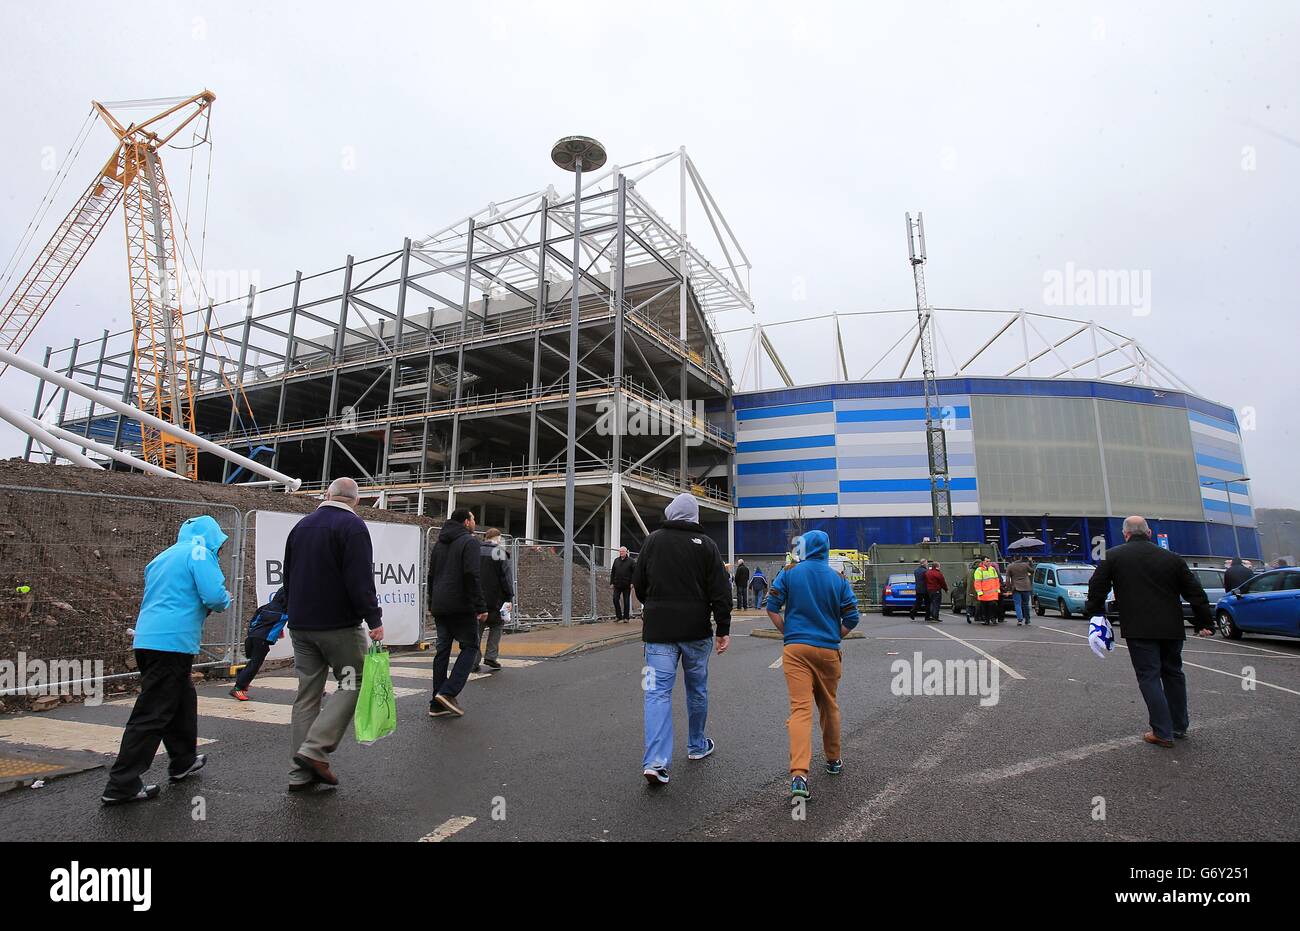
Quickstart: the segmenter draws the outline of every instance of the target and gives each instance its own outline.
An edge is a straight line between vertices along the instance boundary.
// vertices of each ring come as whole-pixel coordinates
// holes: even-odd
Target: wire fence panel
[[[186,519],[205,514],[214,518],[229,538],[217,557],[233,598],[230,610],[209,615],[203,627],[197,665],[229,664],[235,658],[240,627],[239,554],[243,537],[240,510],[228,505],[83,492],[0,486],[0,654],[52,662],[103,662],[102,675],[107,679],[135,674],[133,634],[143,592],[145,567],[156,555],[176,543],[179,529]]]
[[[515,609],[520,623],[563,623],[563,543],[555,541],[535,541],[516,539],[512,548],[517,556],[514,560],[517,580]],[[593,547],[589,544],[574,544],[572,595],[572,621],[581,623],[597,620],[592,606],[596,603],[593,573]]]

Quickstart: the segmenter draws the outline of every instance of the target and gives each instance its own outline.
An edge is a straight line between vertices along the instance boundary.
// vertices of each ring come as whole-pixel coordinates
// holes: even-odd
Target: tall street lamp
[[[578,366],[579,294],[581,275],[580,240],[582,176],[583,170],[597,170],[605,164],[607,156],[604,147],[593,138],[575,135],[562,138],[552,147],[551,160],[560,168],[574,172],[574,210],[573,253],[569,339],[564,527],[564,548],[562,578],[562,622],[567,625],[572,623],[572,599],[575,493],[576,420],[576,391]]]
[[[1227,505],[1232,531],[1234,546],[1234,554],[1239,560],[1241,556],[1240,547],[1232,504],[1231,489],[1230,484],[1235,483],[1248,483],[1251,478],[1243,476],[1232,479],[1218,480],[1211,480],[1203,479],[1200,485],[1210,487],[1223,486],[1227,497]]]

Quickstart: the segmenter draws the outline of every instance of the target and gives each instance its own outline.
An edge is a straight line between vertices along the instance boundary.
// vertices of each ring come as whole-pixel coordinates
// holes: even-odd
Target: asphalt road
[[[1300,643],[1283,640],[1188,640],[1184,661],[1208,668],[1188,668],[1193,720],[1191,737],[1171,751],[1144,745],[1145,713],[1125,651],[1098,660],[1082,638],[1086,623],[1044,616],[1031,627],[969,625],[947,613],[941,626],[870,615],[862,623],[866,639],[846,641],[842,691],[845,773],[825,776],[818,747],[811,779],[813,797],[798,819],[788,800],[785,686],[778,641],[745,636],[757,621],[739,621],[728,654],[712,659],[710,732],[719,750],[704,762],[685,761],[685,711],[679,683],[676,699],[678,752],[669,786],[652,790],[641,777],[641,647],[634,643],[499,673],[471,683],[461,698],[468,714],[460,719],[426,717],[427,693],[399,698],[399,730],[373,747],[360,747],[348,736],[333,762],[342,786],[300,795],[287,795],[288,728],[284,725],[201,717],[200,735],[212,739],[209,767],[183,787],[165,787],[158,801],[104,810],[98,803],[103,768],[0,795],[0,829],[8,840],[417,840],[432,835],[456,841],[609,840],[1300,840],[1296,760],[1300,758]],[[1000,661],[998,703],[984,707],[976,695],[896,695],[890,665],[899,659],[980,660],[979,649]],[[61,717],[121,725],[130,707],[61,708]],[[292,693],[261,691],[259,699],[287,705]],[[224,686],[203,686],[201,695],[224,696]],[[1242,675],[1259,680],[1254,690],[1243,689]]]

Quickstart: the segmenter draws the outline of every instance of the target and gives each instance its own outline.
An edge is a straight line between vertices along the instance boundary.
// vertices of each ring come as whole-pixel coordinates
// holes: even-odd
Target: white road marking
[[[250,692],[255,696],[258,689],[266,689],[296,692],[298,684],[297,677],[284,677],[268,676],[266,677],[256,677],[250,687]],[[424,690],[420,689],[395,686],[393,690],[396,697],[404,697],[410,695],[422,694]],[[326,683],[326,694],[333,694],[338,688],[337,683],[332,680]],[[428,679],[427,673],[423,678]]]
[[[462,830],[477,820],[474,816],[459,816],[447,820],[433,831],[420,838],[418,842],[441,842]]]
[[[1037,770],[1068,763],[1078,762],[1094,755],[1128,747],[1133,747],[1143,743],[1142,738],[1137,736],[1125,736],[1048,754],[1005,766],[959,777],[955,781],[985,784],[1024,775]],[[1249,714],[1240,713],[1207,720],[1197,724],[1197,730],[1250,718]]]
[[[885,787],[844,818],[839,827],[828,835],[827,840],[852,841],[863,839],[874,825],[912,789],[919,783],[918,776],[928,772],[939,766],[948,752],[965,738],[985,709],[976,708],[968,711],[925,752],[913,764],[910,772],[887,783]]]
[[[1266,648],[1238,641],[1227,641],[1223,645],[1229,645],[1289,658],[1296,658],[1297,654]]]
[[[1211,667],[1205,666],[1195,663],[1184,661],[1183,665],[1235,678],[1241,681],[1246,681],[1247,677],[1242,675]],[[1291,694],[1300,696],[1300,691],[1291,689],[1278,685],[1266,682],[1256,677],[1250,680],[1256,685],[1260,685]],[[1048,627],[1044,627],[1043,629],[1086,639],[1083,635]],[[1126,645],[1117,640],[1116,646],[1125,649],[1129,649]]]
[[[774,662],[769,665],[768,669],[777,669],[783,667],[783,656],[777,658]]]
[[[400,657],[393,656],[390,665],[391,669],[404,665],[417,664],[414,668],[433,663],[433,654],[423,654],[404,655]],[[504,668],[526,668],[539,664],[539,660],[522,659],[499,657],[498,660]],[[451,658],[454,662],[455,655]]]
[[[102,754],[115,755],[119,749],[124,728],[119,726],[87,723],[39,716],[27,716],[11,717],[0,718],[0,742],[44,747],[61,750],[82,750]],[[213,739],[201,738],[197,741],[201,745],[213,743]],[[158,752],[163,752],[161,745]]]
[[[936,633],[962,644],[973,651],[989,660],[1009,675],[1012,679],[1021,680],[1025,678],[1005,663],[968,641],[950,634],[945,631],[935,629]]]

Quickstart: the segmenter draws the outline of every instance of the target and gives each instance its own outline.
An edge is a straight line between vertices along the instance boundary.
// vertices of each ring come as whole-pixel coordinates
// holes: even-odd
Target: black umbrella
[[[1012,542],[1007,548],[1007,551],[1042,547],[1045,546],[1044,541],[1034,537],[1025,537]]]

